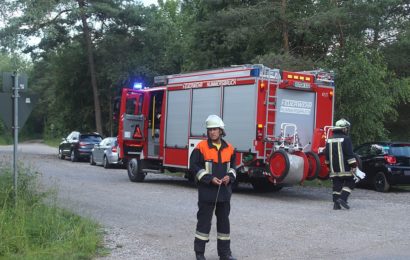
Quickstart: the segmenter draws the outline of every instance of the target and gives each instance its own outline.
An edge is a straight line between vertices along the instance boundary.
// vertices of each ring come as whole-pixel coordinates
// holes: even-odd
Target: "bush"
[[[92,221],[78,216],[56,206],[54,202],[56,201],[55,196],[50,191],[44,192],[38,192],[37,178],[39,174],[28,169],[19,169],[18,190],[18,200],[14,202],[13,179],[9,166],[8,168],[0,166],[0,258],[13,259],[90,259],[98,253],[102,243],[102,234],[98,225]]]

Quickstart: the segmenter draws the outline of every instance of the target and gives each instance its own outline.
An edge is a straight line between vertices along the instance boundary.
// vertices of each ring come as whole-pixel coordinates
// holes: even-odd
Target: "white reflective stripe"
[[[208,241],[209,239],[209,237],[199,236],[201,235],[196,234],[195,237],[201,240]]]
[[[203,240],[208,241],[209,239],[209,234],[202,233],[198,231],[196,231],[195,237],[201,240]]]
[[[333,147],[331,143],[329,146],[329,158],[330,162],[329,164],[330,168],[330,172],[333,173],[334,173],[333,164]]]
[[[341,144],[342,143],[337,143],[338,148],[339,162],[340,172],[345,172],[344,164],[343,151]]]
[[[230,169],[230,162],[227,162],[227,169]],[[229,170],[228,171],[229,173]]]
[[[202,170],[198,171],[197,175],[196,173],[196,177],[198,180],[202,180],[201,179],[204,175],[209,174],[205,169],[200,169]]]
[[[356,159],[354,158],[350,159],[348,161],[349,164],[356,163]]]
[[[205,164],[205,169],[208,173],[212,173],[212,161],[206,161]]]
[[[348,187],[343,187],[342,190],[347,192],[350,193],[351,193],[352,190]]]
[[[333,192],[333,194],[338,195],[342,194],[340,193],[342,192]]]
[[[228,173],[232,173],[236,179],[236,171],[232,168],[231,167],[228,171]]]
[[[217,234],[217,239],[222,240],[230,240],[230,234],[218,233]]]
[[[327,140],[327,143],[340,143],[344,141],[344,138],[331,138]]]
[[[352,176],[354,175],[350,172],[332,172],[330,175],[330,177],[341,177],[348,176]]]

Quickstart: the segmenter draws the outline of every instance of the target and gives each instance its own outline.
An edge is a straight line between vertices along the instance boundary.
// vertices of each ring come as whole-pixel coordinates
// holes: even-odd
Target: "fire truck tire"
[[[290,165],[289,158],[287,152],[283,150],[277,150],[270,155],[268,169],[272,176],[277,182],[281,182],[287,175],[289,171]]]
[[[321,153],[318,155],[320,163],[320,168],[319,173],[317,177],[318,179],[323,180],[327,180],[329,177],[329,169],[325,163],[326,158],[324,153]]]
[[[185,174],[185,176],[188,180],[190,182],[194,183],[195,181],[195,176],[191,171],[187,171]]]
[[[282,186],[273,184],[266,179],[260,178],[256,178],[258,179],[253,179],[251,182],[253,189],[258,192],[273,192],[278,191],[282,189]]]
[[[133,158],[128,163],[127,170],[130,181],[135,182],[143,182],[145,178],[145,173],[141,172],[141,163],[139,159]]]
[[[320,161],[319,157],[316,153],[312,152],[308,151],[310,152],[306,152],[306,155],[308,159],[309,165],[309,171],[306,180],[310,180],[309,181],[314,179],[317,178],[318,175],[320,170]]]

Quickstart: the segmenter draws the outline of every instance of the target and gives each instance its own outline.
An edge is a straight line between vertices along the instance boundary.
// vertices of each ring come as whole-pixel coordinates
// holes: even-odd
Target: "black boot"
[[[205,255],[204,257],[204,253],[196,253],[196,260],[206,260]]]
[[[220,260],[235,260],[237,259],[230,255],[228,256],[222,256],[221,255]]]
[[[334,202],[333,210],[341,210],[341,206],[338,202]]]
[[[337,203],[338,203],[346,209],[350,209],[350,207],[346,201],[340,198],[338,200],[337,198]]]

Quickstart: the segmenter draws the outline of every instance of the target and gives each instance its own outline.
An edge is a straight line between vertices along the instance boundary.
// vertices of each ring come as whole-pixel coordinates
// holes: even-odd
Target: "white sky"
[[[149,5],[153,4],[157,5],[157,0],[140,0],[140,2],[142,2],[145,6],[149,6]]]

